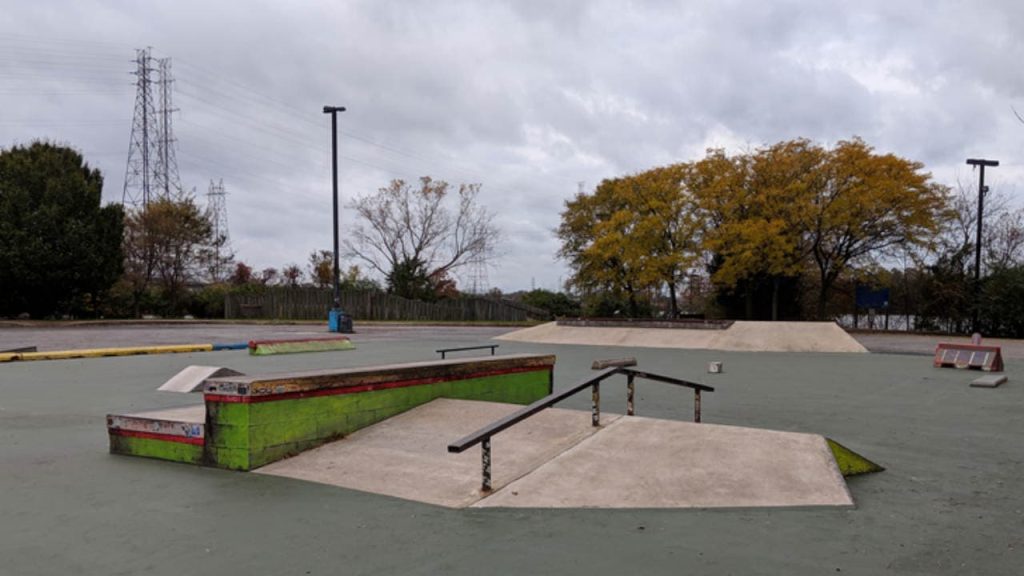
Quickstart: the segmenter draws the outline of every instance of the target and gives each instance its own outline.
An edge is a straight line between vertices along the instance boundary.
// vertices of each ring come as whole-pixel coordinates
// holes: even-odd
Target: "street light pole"
[[[323,113],[331,115],[332,143],[332,173],[333,195],[333,266],[332,270],[333,292],[333,306],[329,313],[329,332],[353,333],[352,320],[342,309],[340,303],[339,235],[339,210],[337,144],[337,113],[346,111],[346,107],[328,106],[323,106]]]
[[[979,176],[978,201],[974,273],[974,302],[972,320],[972,332],[979,332],[980,285],[980,271],[983,219],[984,197],[988,190],[985,184],[985,166],[998,167],[1000,161],[983,159],[967,159],[966,163],[973,166],[980,167]]]

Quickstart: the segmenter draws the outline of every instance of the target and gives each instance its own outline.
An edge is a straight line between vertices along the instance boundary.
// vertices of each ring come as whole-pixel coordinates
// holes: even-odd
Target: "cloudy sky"
[[[230,2],[224,1],[124,2],[0,0],[0,148],[41,138],[73,145],[106,175],[105,200],[121,202],[135,96],[134,49],[152,46],[152,56],[172,59],[178,164],[182,183],[204,201],[210,180],[224,179],[231,235],[237,257],[259,268],[305,262],[310,251],[331,246],[330,130],[323,104],[347,106],[339,121],[342,200],[371,193],[394,178],[413,180],[425,174],[454,183],[477,182],[504,235],[503,255],[487,273],[487,284],[508,291],[532,287],[556,289],[569,273],[555,255],[559,245],[553,233],[565,200],[607,178],[671,162],[698,159],[709,146],[735,151],[802,136],[828,145],[857,134],[879,150],[924,162],[940,183],[975,182],[966,157],[998,158],[1002,166],[986,173],[989,185],[1019,205],[1024,191],[1024,127],[1010,107],[1024,111],[1024,2],[933,2],[725,1],[715,2],[439,1]],[[353,223],[350,213],[342,213],[342,231]]]

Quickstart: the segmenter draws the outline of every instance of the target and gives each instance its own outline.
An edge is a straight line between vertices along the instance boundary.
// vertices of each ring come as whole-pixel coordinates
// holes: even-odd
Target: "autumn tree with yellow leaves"
[[[778,319],[780,284],[799,279],[817,292],[813,315],[822,319],[836,281],[854,267],[875,263],[895,249],[929,244],[948,215],[949,190],[933,181],[921,164],[890,154],[879,154],[858,138],[827,148],[803,139],[782,142],[730,157],[721,150],[712,150],[700,161],[672,165],[602,182],[592,194],[579,194],[567,203],[558,233],[563,245],[560,253],[574,271],[570,284],[585,291],[603,289],[627,295],[634,313],[636,295],[644,290],[668,288],[673,316],[677,313],[676,290],[682,273],[700,261],[711,261],[712,282],[722,291],[744,293],[747,317],[753,317],[753,291],[770,285],[772,319]]]
[[[639,308],[638,295],[654,288],[668,286],[671,313],[674,317],[678,312],[677,287],[682,276],[699,256],[700,223],[696,217],[695,206],[688,196],[682,194],[679,186],[685,165],[674,165],[655,169],[627,177],[603,181],[592,194],[581,193],[567,203],[558,233],[563,243],[560,256],[568,260],[574,272],[569,284],[586,293],[605,291],[621,297],[628,303],[629,315],[636,316]]]

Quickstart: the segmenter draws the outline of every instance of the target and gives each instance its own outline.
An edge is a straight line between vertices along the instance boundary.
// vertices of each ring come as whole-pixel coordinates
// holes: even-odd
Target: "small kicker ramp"
[[[485,495],[480,490],[480,450],[475,448],[460,454],[448,454],[445,444],[453,438],[461,437],[521,408],[515,405],[475,401],[440,399],[356,432],[344,439],[255,470],[259,473],[311,481],[450,507],[607,508],[688,508],[798,506],[853,506],[853,502],[827,440],[818,435],[634,417],[602,416],[602,427],[590,426],[590,412],[549,408],[494,437],[492,441],[493,492]]]
[[[171,392],[188,393],[201,391],[206,379],[231,376],[242,376],[240,372],[224,367],[190,365],[165,382],[157,390]]]

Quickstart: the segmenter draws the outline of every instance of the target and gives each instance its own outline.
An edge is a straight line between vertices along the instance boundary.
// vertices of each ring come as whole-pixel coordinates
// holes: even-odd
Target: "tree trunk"
[[[670,280],[669,284],[670,300],[670,317],[674,319],[678,317],[679,313],[678,312],[677,298],[675,282]]]
[[[771,321],[778,321],[778,304],[779,280],[778,276],[774,276],[772,280],[772,289],[771,312]]]
[[[745,294],[744,298],[745,302],[745,320],[753,320],[754,302],[754,291],[752,287],[749,282],[745,290]]]
[[[823,272],[820,277],[821,284],[820,287],[816,315],[816,319],[820,321],[825,319],[828,296],[831,287],[832,281],[828,279],[828,274]]]

